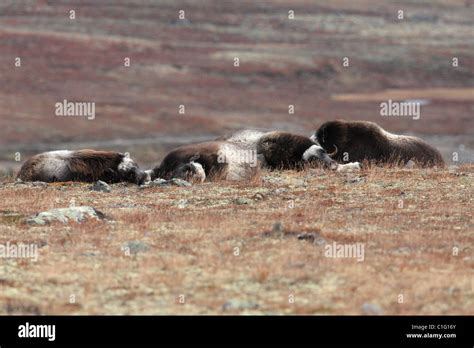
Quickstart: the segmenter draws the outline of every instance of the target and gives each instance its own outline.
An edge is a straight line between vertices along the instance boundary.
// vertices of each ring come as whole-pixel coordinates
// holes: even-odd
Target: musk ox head
[[[137,163],[131,158],[129,153],[127,151],[123,156],[123,157],[117,168],[121,180],[129,182],[134,182],[139,185],[142,185],[146,180],[148,176],[147,176],[146,172],[142,171],[139,167]]]
[[[205,182],[206,176],[203,166],[198,162],[190,161],[192,162],[180,164],[173,172],[172,177],[177,178],[183,179],[187,181],[194,182]]]
[[[335,156],[338,151],[346,148],[347,140],[347,126],[345,122],[340,120],[327,122],[320,126],[320,127],[311,138],[312,140],[316,141],[327,151],[331,153],[330,155],[331,157]]]
[[[329,156],[334,156],[337,151],[332,153],[328,153],[320,146],[315,144],[311,146],[304,152],[302,157],[305,162],[319,162],[332,169],[336,169],[337,165],[337,163]]]

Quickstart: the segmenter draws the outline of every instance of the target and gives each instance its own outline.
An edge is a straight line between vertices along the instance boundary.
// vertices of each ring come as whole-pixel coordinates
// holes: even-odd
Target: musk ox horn
[[[333,145],[335,149],[332,153],[328,153],[328,156],[332,157],[333,156],[337,154],[338,150],[337,146],[335,145]]]

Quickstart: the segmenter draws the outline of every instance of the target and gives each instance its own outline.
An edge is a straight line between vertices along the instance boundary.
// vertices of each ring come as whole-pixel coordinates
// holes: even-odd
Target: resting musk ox
[[[326,152],[323,148],[307,137],[286,132],[281,131],[263,132],[251,130],[243,130],[230,135],[219,138],[228,142],[244,145],[255,149],[262,160],[262,164],[271,169],[299,169],[308,163],[312,164],[319,163],[334,168],[338,164],[330,157],[332,154]]]
[[[375,123],[364,121],[351,121],[337,120],[324,123],[311,138],[319,143],[324,149],[328,150],[337,149],[337,153],[331,157],[339,162],[346,161],[361,161],[366,160],[378,163],[405,163],[412,160],[423,166],[445,165],[443,159],[438,150],[431,146],[421,139],[411,136],[397,135],[387,132]]]
[[[256,172],[258,165],[256,152],[244,146],[223,141],[212,141],[203,143],[187,145],[176,148],[166,155],[162,162],[152,170],[148,172],[151,180],[158,178],[166,179],[177,178],[201,182],[205,180],[211,181],[220,179],[227,180],[241,180],[250,179]]]
[[[37,181],[52,182],[75,181],[92,182],[100,180],[110,183],[114,183],[123,181],[141,184],[145,181],[146,175],[130,157],[128,153],[121,153],[109,151],[101,151],[87,149],[83,150],[71,151],[66,150],[46,152],[36,155],[26,161],[22,166],[16,177],[24,181]]]
[[[312,141],[307,137],[279,131],[271,132],[262,132],[251,130],[243,130],[231,135],[220,137],[214,141],[183,146],[175,149],[166,155],[160,165],[147,172],[152,180],[158,178],[169,179],[174,177],[197,181],[221,179],[230,180],[246,180],[255,175],[257,167],[264,166],[273,169],[300,169],[307,163],[319,163],[337,170],[353,170],[359,163],[353,163],[349,165],[338,165],[323,148]]]

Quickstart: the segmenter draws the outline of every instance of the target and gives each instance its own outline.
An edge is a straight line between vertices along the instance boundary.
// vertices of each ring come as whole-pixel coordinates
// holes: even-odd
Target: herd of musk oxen
[[[59,182],[68,181],[94,182],[100,180],[110,183],[129,182],[141,185],[156,178],[166,179],[177,178],[197,182],[220,180],[249,180],[255,173],[257,168],[263,167],[273,170],[301,169],[307,166],[321,166],[330,170],[360,169],[360,163],[404,165],[410,161],[421,167],[445,165],[438,150],[417,137],[391,134],[373,122],[336,120],[324,123],[311,137],[303,136],[281,131],[262,132],[253,130],[244,130],[207,142],[187,145],[176,148],[167,154],[160,164],[149,170],[142,170],[128,153],[87,149],[72,151],[65,150],[40,153],[27,160],[22,166],[18,174],[18,179],[25,181]]]

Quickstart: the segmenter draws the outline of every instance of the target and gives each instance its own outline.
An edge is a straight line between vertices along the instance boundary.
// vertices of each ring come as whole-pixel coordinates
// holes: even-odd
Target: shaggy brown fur
[[[439,151],[422,140],[416,137],[391,134],[385,131],[375,123],[363,121],[351,121],[337,120],[324,123],[317,131],[315,135],[320,145],[328,151],[332,151],[336,145],[338,152],[333,158],[340,162],[368,160],[377,163],[405,163],[412,160],[423,166],[444,165],[444,161]],[[344,157],[347,152],[347,158]]]
[[[93,182],[98,180],[102,180],[109,183],[113,183],[123,181],[133,182],[139,184],[144,183],[145,175],[132,160],[131,167],[124,170],[119,170],[119,166],[127,155],[110,151],[101,151],[86,149],[82,150],[65,152],[47,152],[36,155],[26,161],[22,166],[17,176],[20,179],[24,181],[42,181],[46,182],[65,181],[72,181]]]
[[[206,179],[209,180],[219,177],[223,174],[227,167],[227,163],[219,163],[218,159],[221,142],[209,142],[187,145],[176,148],[166,155],[160,165],[154,168],[150,179],[160,178],[168,180],[174,177],[185,178],[188,174],[192,175],[194,173],[183,173],[187,170],[193,170],[188,164],[193,161],[202,165],[206,175]]]
[[[263,134],[257,143],[257,153],[263,155],[267,167],[274,169],[299,169],[303,167],[307,161],[303,160],[303,155],[308,149],[316,144],[307,137],[286,132],[278,131]],[[331,159],[323,149],[318,153],[318,157],[311,157],[309,160],[310,163],[317,163],[318,160],[325,165],[329,165],[333,162]]]
[[[313,148],[313,153],[307,160],[303,159],[303,153],[317,144],[307,137],[282,131],[264,132],[246,129],[218,138],[230,142],[246,146],[250,148],[254,148],[259,156],[263,157],[263,164],[270,169],[301,169],[306,163],[315,164],[322,164],[327,166],[331,166],[335,163],[322,148]]]

